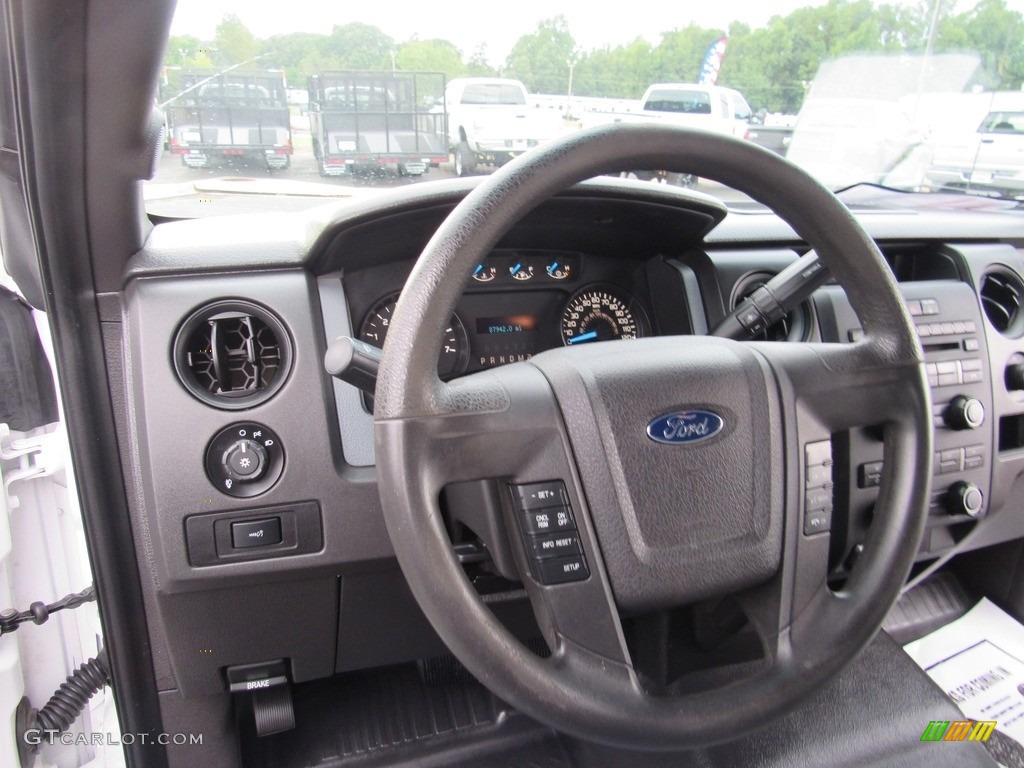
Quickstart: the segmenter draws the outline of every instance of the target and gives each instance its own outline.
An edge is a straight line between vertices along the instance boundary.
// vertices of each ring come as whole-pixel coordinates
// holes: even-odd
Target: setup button
[[[536,562],[540,583],[547,585],[553,585],[586,580],[590,574],[582,555],[570,556]]]

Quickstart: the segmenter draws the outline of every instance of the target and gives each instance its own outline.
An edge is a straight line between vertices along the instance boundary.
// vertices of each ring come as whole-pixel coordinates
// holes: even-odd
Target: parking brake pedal
[[[286,663],[283,659],[275,661],[233,666],[225,669],[230,692],[249,699],[253,712],[257,735],[262,737],[295,728],[295,718]]]

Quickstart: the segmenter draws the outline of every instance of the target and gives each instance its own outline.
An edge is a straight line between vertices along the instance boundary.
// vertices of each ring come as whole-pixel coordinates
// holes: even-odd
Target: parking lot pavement
[[[271,171],[264,163],[257,161],[252,162],[241,159],[209,168],[195,169],[184,166],[179,156],[164,151],[161,155],[156,181],[160,183],[176,183],[228,176],[240,176],[322,182],[344,186],[365,186],[382,187],[397,186],[414,183],[418,181],[453,177],[454,173],[450,164],[431,169],[421,177],[399,177],[395,174],[383,176],[351,179],[347,177],[323,178],[319,175],[316,161],[310,150],[299,147],[291,157],[291,168]]]
[[[400,177],[394,172],[371,176],[322,178],[319,174],[316,160],[304,142],[298,141],[288,169],[271,170],[262,162],[239,159],[209,168],[197,169],[184,166],[180,158],[166,151],[161,154],[156,177],[145,188],[146,209],[151,215],[170,218],[187,218],[245,212],[294,211],[369,194],[382,189],[455,177],[451,162],[432,169],[420,177]],[[721,185],[702,179],[697,189],[727,202],[746,200],[745,196]]]

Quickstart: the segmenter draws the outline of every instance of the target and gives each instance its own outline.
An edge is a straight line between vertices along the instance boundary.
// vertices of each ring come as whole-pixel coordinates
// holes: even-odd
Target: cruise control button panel
[[[574,517],[563,482],[559,480],[538,483],[515,485],[511,486],[519,526],[535,578],[544,585],[555,585],[585,580],[590,574],[582,549]]]
[[[831,440],[805,444],[804,502],[804,518],[803,533],[808,536],[829,531],[831,527],[831,520],[833,508],[833,479],[832,472],[833,464]],[[865,466],[861,468],[861,477],[870,479],[876,474],[880,478],[881,468],[880,462],[877,468]]]

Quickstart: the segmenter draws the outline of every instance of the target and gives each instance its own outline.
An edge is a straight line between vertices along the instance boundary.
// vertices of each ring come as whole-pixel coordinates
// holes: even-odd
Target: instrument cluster
[[[444,379],[500,365],[527,360],[535,354],[561,345],[574,346],[603,341],[636,339],[652,333],[647,311],[632,293],[617,283],[603,279],[588,283],[582,281],[586,267],[582,253],[498,250],[476,266],[466,282],[466,290],[445,331],[439,352],[438,373]],[[377,299],[365,314],[359,328],[359,339],[382,348],[400,294],[391,292]]]

